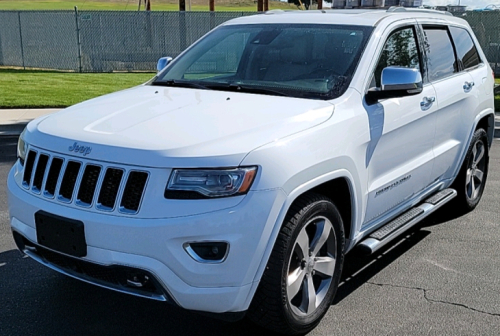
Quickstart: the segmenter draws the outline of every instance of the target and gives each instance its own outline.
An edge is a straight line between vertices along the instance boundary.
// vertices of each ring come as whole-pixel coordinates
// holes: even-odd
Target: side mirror
[[[422,76],[419,70],[417,69],[402,67],[391,66],[383,69],[381,79],[381,89],[370,89],[367,93],[367,99],[369,103],[375,103],[382,99],[398,98],[420,94],[423,90],[423,83]]]
[[[161,71],[171,62],[173,58],[171,57],[162,57],[158,60],[157,67],[157,71],[159,72]]]

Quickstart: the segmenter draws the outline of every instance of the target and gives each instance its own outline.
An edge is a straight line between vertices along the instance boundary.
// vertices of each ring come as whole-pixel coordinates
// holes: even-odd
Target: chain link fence
[[[94,72],[127,71],[151,71],[156,69],[156,61],[163,56],[176,56],[191,44],[213,28],[228,20],[238,17],[255,14],[255,12],[161,12],[89,11],[0,11],[0,66],[9,66]]]
[[[216,26],[228,20],[238,17],[257,14],[253,12],[164,12],[89,11],[0,11],[0,66],[8,66],[93,72],[128,71],[155,71],[157,60],[163,56],[177,56],[188,46]],[[500,11],[478,12],[470,11],[458,14],[470,23],[496,74],[500,76]]]
[[[468,11],[465,13],[456,14],[456,15],[468,21],[472,28],[487,58],[497,77],[500,77],[500,11],[484,11],[480,12],[472,11]]]

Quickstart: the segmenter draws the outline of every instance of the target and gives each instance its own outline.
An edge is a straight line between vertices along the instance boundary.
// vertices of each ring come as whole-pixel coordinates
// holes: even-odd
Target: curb
[[[18,109],[0,109],[0,136],[18,136],[24,129],[29,122],[34,119],[53,113],[57,112],[61,110],[61,108],[36,108],[32,109],[24,108]]]

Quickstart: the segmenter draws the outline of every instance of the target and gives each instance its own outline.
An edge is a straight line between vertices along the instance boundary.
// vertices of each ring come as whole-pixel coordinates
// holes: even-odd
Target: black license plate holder
[[[37,236],[37,240],[39,244],[53,250],[77,257],[83,257],[87,255],[87,246],[85,238],[84,225],[82,221],[66,218],[43,211],[39,211],[35,213],[35,221]]]

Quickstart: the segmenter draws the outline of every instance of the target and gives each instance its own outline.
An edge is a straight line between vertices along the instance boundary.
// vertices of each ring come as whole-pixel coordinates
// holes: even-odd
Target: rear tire
[[[457,192],[457,196],[455,200],[455,205],[461,212],[466,213],[475,209],[481,199],[485,186],[488,174],[489,158],[489,151],[487,134],[484,129],[479,129],[475,131],[460,171],[452,186]]]
[[[329,199],[321,195],[311,193],[307,193],[295,201],[288,213],[278,236],[266,268],[249,309],[247,316],[255,323],[265,328],[289,335],[305,334],[315,328],[326,313],[334,298],[338,285],[343,265],[345,240],[343,224],[339,211]]]

